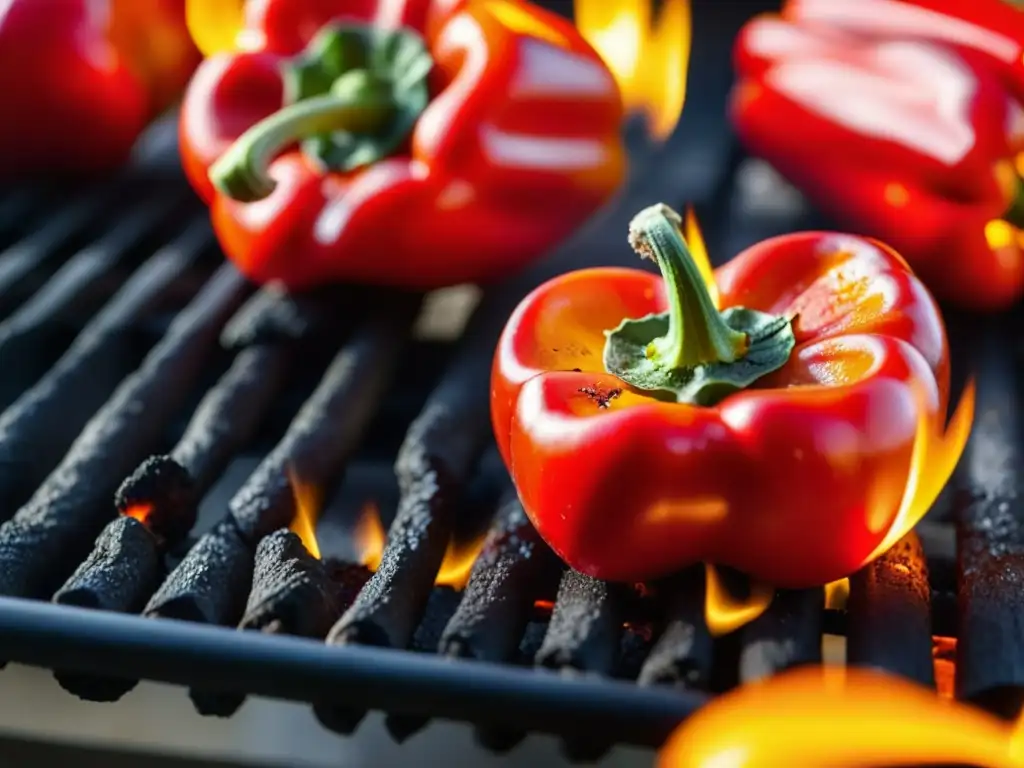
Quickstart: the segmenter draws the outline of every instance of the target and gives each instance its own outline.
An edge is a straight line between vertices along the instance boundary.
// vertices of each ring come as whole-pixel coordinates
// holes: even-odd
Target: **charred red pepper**
[[[898,254],[874,240],[818,231],[777,237],[753,246],[716,272],[718,302],[705,285],[680,233],[678,217],[663,205],[639,213],[631,225],[631,243],[641,255],[656,260],[663,278],[641,270],[598,268],[569,273],[544,284],[522,301],[505,328],[495,355],[492,380],[492,419],[501,452],[526,510],[542,537],[572,567],[599,578],[629,581],[650,580],[699,561],[728,565],[780,587],[818,586],[849,575],[871,556],[891,528],[905,488],[919,417],[938,430],[946,408],[949,380],[947,340],[936,304]]]
[[[9,117],[0,122],[0,174],[6,175],[50,171],[98,171],[122,163],[145,125],[180,95],[201,58],[185,26],[184,0],[8,0],[0,13],[0,85]]]
[[[848,230],[883,240],[902,253],[937,296],[977,309],[1001,309],[1024,295],[1024,238],[1019,229],[1024,223],[1024,187],[1013,162],[1024,144],[1024,114],[1001,77],[975,50],[960,50],[919,39],[874,38],[838,26],[768,17],[749,22],[736,43],[736,63],[740,78],[731,109],[736,130],[749,150],[768,161]],[[916,4],[896,2],[893,6],[914,9]]]
[[[223,250],[246,275],[258,281],[280,280],[295,288],[338,279],[425,289],[462,282],[484,282],[512,271],[568,235],[611,195],[623,178],[625,158],[620,136],[623,111],[618,87],[601,59],[568,21],[519,0],[265,0],[249,13],[248,35],[265,41],[262,50],[210,57],[200,69],[189,90],[182,115],[181,142],[188,176],[209,205]]]

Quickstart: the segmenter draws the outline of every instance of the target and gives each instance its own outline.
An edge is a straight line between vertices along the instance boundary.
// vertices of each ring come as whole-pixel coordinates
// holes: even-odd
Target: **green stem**
[[[662,273],[669,302],[669,326],[666,334],[653,340],[647,347],[646,356],[661,367],[672,370],[713,363],[732,363],[741,358],[749,348],[747,335],[728,326],[717,309],[705,285],[701,274],[690,253],[680,230],[682,220],[669,206],[658,204],[641,211],[630,223],[630,244],[640,256],[654,260]]]
[[[387,89],[371,87],[355,88],[341,79],[331,93],[296,102],[269,116],[246,131],[210,169],[211,182],[225,195],[241,202],[252,202],[266,197],[274,191],[275,183],[268,174],[269,164],[282,149],[304,138],[332,132],[373,133],[384,129],[394,116],[395,103]],[[338,93],[342,84],[346,85],[343,96]],[[361,70],[350,75],[366,75]]]

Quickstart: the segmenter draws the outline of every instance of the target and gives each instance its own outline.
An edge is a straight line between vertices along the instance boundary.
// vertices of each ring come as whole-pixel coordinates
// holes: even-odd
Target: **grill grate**
[[[621,201],[539,269],[486,292],[459,340],[425,340],[412,333],[423,297],[334,287],[300,296],[249,286],[217,256],[205,216],[173,170],[174,122],[156,125],[134,165],[105,186],[62,193],[43,186],[0,194],[0,361],[0,461],[0,658],[49,667],[65,689],[88,700],[117,700],[143,678],[189,686],[197,710],[230,716],[250,694],[308,701],[328,728],[350,734],[368,709],[384,709],[392,736],[403,741],[436,716],[475,723],[481,743],[496,751],[509,750],[530,730],[558,733],[572,759],[594,759],[615,742],[658,745],[675,724],[716,692],[822,658],[822,632],[846,635],[849,662],[877,666],[933,686],[932,635],[958,636],[956,692],[1003,713],[1014,713],[1024,685],[1018,473],[1016,391],[1017,345],[1005,337],[1016,320],[985,324],[958,315],[959,346],[979,356],[978,425],[953,493],[894,550],[853,578],[847,612],[825,611],[821,590],[781,592],[765,614],[735,634],[713,641],[703,620],[703,573],[695,568],[642,591],[566,572],[527,523],[491,444],[488,403],[490,361],[496,336],[519,296],[544,277],[588,263],[636,263],[623,242],[631,213],[652,202],[695,203],[713,254],[732,254],[765,236],[817,225],[815,215],[762,165],[741,155],[723,126],[729,46],[743,15],[695,1],[694,71],[703,74],[676,134],[657,152],[631,133],[635,170]],[[355,511],[369,497],[393,516],[387,546],[375,574],[358,564],[349,540]],[[293,478],[327,493],[321,541],[332,560],[316,561],[286,528],[296,512]],[[433,584],[452,535],[487,525],[487,543],[462,592]]]

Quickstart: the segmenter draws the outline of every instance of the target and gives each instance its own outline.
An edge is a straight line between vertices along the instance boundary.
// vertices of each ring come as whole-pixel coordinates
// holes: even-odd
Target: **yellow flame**
[[[468,542],[458,543],[453,539],[449,544],[435,582],[438,586],[449,586],[460,591],[467,583],[471,574],[473,566],[485,542],[485,537],[482,536]]]
[[[293,467],[288,467],[287,474],[295,502],[295,513],[289,529],[301,539],[309,554],[319,559],[321,555],[315,532],[316,523],[321,511],[321,494],[317,488],[300,480]]]
[[[712,265],[709,258],[705,242],[692,206],[688,206],[686,211],[684,237],[693,260],[698,268],[716,308],[720,307],[720,296]]]
[[[1023,755],[1014,727],[981,710],[959,702],[944,699],[922,686],[872,670],[827,666],[800,669],[742,687],[712,701],[679,728],[659,755],[657,768],[871,768],[881,765],[959,764],[990,768],[1021,768]]]
[[[718,636],[730,633],[759,617],[770,605],[774,596],[774,589],[769,585],[758,582],[750,582],[750,592],[746,599],[739,599],[732,595],[725,586],[716,568],[710,564],[705,564],[706,597],[705,602],[705,620],[711,636]]]
[[[370,570],[375,571],[379,567],[386,539],[386,534],[381,521],[378,507],[375,502],[369,501],[364,504],[353,535],[357,559]]]
[[[262,43],[262,39],[245,30],[245,12],[246,0],[186,0],[186,23],[193,40],[205,57],[229,51],[258,49]]]
[[[692,33],[690,0],[664,0],[658,21],[653,20],[652,0],[574,0],[576,26],[600,55],[618,82],[626,109],[643,114],[647,121],[648,129],[655,138],[664,139],[671,134],[682,113],[685,102]]]
[[[379,509],[375,502],[369,500],[363,506],[353,534],[353,538],[358,561],[372,571],[376,571],[380,564],[387,539],[387,535],[380,518]],[[449,543],[435,581],[437,586],[449,586],[460,591],[468,581],[474,564],[485,542],[485,535],[467,542],[459,542],[453,538]]]
[[[848,578],[844,578],[825,585],[825,609],[838,611],[845,610],[850,591],[850,582]]]
[[[948,426],[944,430],[927,417],[923,402],[918,406],[920,414],[907,481],[900,507],[886,536],[862,564],[870,563],[886,552],[914,528],[929,510],[953,473],[966,445],[973,424],[975,405],[975,383],[972,378],[967,383]],[[918,399],[923,401],[924,393],[916,392]]]

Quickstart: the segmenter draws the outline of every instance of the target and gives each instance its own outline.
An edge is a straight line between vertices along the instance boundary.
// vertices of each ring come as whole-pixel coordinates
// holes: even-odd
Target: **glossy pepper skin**
[[[492,419],[499,446],[526,511],[544,540],[572,567],[598,578],[627,581],[651,580],[700,561],[728,565],[778,587],[817,587],[855,572],[885,539],[903,495],[922,402],[930,420],[945,412],[949,379],[946,335],[934,300],[896,253],[874,240],[826,232],[808,232],[773,238],[752,247],[715,272],[722,318],[737,305],[789,320],[790,346],[752,386],[705,405],[677,401],[608,373],[607,332],[624,320],[674,310],[666,279],[641,270],[597,268],[568,273],[539,287],[516,308],[499,341],[492,371]],[[682,331],[698,342],[701,314],[686,310]],[[664,360],[660,341],[650,341],[646,357]]]
[[[832,0],[786,0],[781,15],[788,21],[809,27],[825,27],[866,38],[928,41],[975,53],[980,63],[987,69],[995,71],[1018,99],[1024,99],[1024,5],[1014,0],[861,0],[856,3],[845,3]]]
[[[200,59],[185,26],[183,0],[9,0],[0,13],[0,84],[9,118],[0,123],[0,176],[45,172],[94,172],[114,167],[125,160],[136,138],[150,120],[179,96]]]
[[[975,50],[960,50],[921,39],[873,38],[838,27],[766,16],[748,23],[737,40],[734,57],[740,81],[733,95],[732,116],[738,135],[751,153],[764,158],[845,228],[886,242],[903,254],[937,297],[978,310],[1003,309],[1024,295],[1022,187],[1014,162],[1024,139],[1024,114],[1000,75]]]
[[[487,282],[517,269],[571,233],[611,196],[624,176],[625,156],[620,136],[623,110],[617,84],[598,56],[568,21],[520,0],[264,0],[247,6],[247,34],[265,41],[259,50],[213,56],[203,64],[189,88],[181,119],[181,146],[188,177],[211,209],[215,229],[226,255],[255,281],[279,280],[295,288],[336,280],[424,289],[464,282]],[[375,73],[359,64],[336,67],[323,52],[341,49],[350,59],[372,58],[384,48],[377,37],[366,43],[366,29],[402,31],[393,45],[408,48],[422,82],[406,75],[405,92],[398,90],[401,68],[386,60]],[[250,140],[268,126],[321,97],[329,87],[339,112],[313,128],[298,120],[253,154]],[[310,148],[309,136],[324,129],[363,140],[364,156],[338,144],[332,158]],[[319,70],[320,87],[302,92],[295,72],[301,63]],[[381,105],[397,106],[404,123],[400,129],[378,110]],[[364,49],[345,48],[362,33]]]

